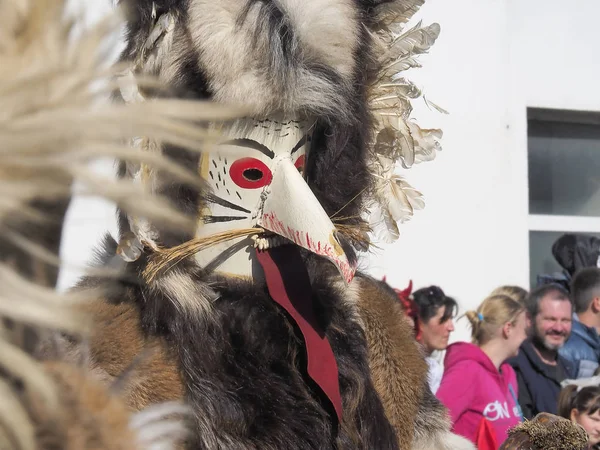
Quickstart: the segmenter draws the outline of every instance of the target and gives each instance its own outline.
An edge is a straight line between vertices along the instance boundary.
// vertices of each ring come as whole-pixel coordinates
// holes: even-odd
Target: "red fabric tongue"
[[[323,330],[319,327],[313,307],[310,281],[303,261],[297,248],[293,246],[282,246],[263,251],[257,251],[257,257],[265,273],[268,290],[271,297],[290,314],[302,332],[306,346],[308,365],[307,369],[308,375],[312,378],[325,394],[333,405],[340,423],[342,418],[342,407],[338,376],[338,366],[332,350]]]

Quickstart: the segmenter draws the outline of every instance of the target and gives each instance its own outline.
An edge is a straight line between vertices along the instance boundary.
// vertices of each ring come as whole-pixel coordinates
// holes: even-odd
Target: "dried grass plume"
[[[113,201],[124,210],[164,225],[193,227],[193,220],[178,213],[168,204],[143,187],[124,181],[107,182],[89,169],[89,163],[99,157],[108,157],[143,164],[189,182],[197,182],[192,174],[157,154],[140,152],[130,144],[140,136],[200,151],[209,136],[199,123],[232,117],[232,112],[224,108],[197,102],[164,99],[132,105],[114,104],[105,100],[116,86],[114,77],[121,68],[109,69],[104,43],[118,28],[120,20],[117,13],[79,36],[74,36],[75,22],[67,17],[65,0],[5,0],[0,3],[0,249],[0,398],[0,449],[34,450],[40,448],[102,449],[170,449],[185,433],[182,421],[172,418],[184,412],[179,405],[162,405],[134,416],[121,400],[83,368],[58,361],[43,361],[35,358],[31,345],[46,332],[63,332],[84,337],[88,330],[86,318],[76,314],[73,306],[95,295],[87,290],[59,295],[51,282],[39,283],[34,271],[23,270],[20,260],[61,264],[53,250],[60,242],[64,209],[50,218],[39,204],[50,205],[69,201],[75,179],[82,183],[84,194],[97,195]],[[32,224],[50,234],[38,242],[25,232]],[[137,84],[156,83],[150,80],[136,80]]]

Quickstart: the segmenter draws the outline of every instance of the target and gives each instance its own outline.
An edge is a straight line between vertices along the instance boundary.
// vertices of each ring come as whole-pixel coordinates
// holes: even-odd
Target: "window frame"
[[[540,214],[531,214],[530,209],[529,196],[527,196],[528,240],[531,232],[579,233],[586,234],[596,234],[600,233],[600,214],[596,216],[560,215]],[[526,139],[529,140],[529,124],[531,120],[536,120],[549,122],[570,123],[600,126],[600,112],[593,111],[571,110],[552,108],[527,107],[527,124]],[[528,278],[532,280],[531,253],[530,246],[528,250],[529,268]],[[530,187],[529,172],[529,168],[527,168],[527,186],[528,192]],[[527,155],[529,155],[529,146],[527,143],[526,148]]]

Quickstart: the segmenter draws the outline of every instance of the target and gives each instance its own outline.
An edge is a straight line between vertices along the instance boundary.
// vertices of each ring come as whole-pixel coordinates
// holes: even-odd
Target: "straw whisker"
[[[249,236],[256,234],[265,233],[264,229],[257,227],[251,228],[232,230],[207,236],[197,237],[177,246],[169,248],[163,248],[159,247],[153,248],[153,252],[143,274],[144,279],[149,283],[155,280],[158,275],[170,270],[175,266],[184,260],[205,249],[220,243],[228,241],[237,238]]]

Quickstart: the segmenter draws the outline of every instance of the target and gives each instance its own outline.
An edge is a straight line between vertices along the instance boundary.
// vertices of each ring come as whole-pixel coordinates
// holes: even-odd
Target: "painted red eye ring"
[[[232,164],[229,173],[231,178],[236,185],[244,189],[255,189],[264,187],[270,184],[272,180],[272,172],[263,162],[255,158],[248,157],[239,159]]]
[[[301,155],[296,161],[294,165],[302,174],[304,172],[305,162],[305,155]]]

